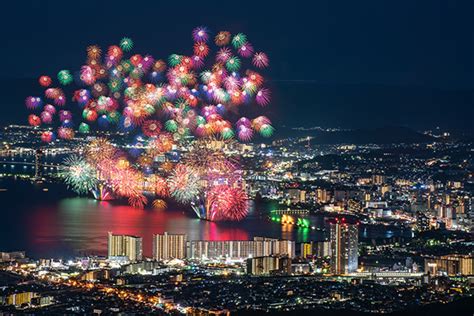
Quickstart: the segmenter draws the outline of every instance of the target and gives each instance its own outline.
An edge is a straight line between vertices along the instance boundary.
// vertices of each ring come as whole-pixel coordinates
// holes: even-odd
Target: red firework
[[[48,76],[41,76],[38,81],[39,81],[39,84],[43,87],[47,87],[51,85],[52,81],[50,77]]]
[[[194,54],[197,56],[201,57],[205,57],[207,56],[209,52],[209,48],[205,43],[201,42],[198,42],[194,44]]]
[[[163,178],[159,176],[157,176],[153,178],[154,184],[154,188],[155,194],[159,195],[157,196],[165,197],[169,196],[170,192],[168,184],[166,180],[166,179]]]
[[[28,121],[31,126],[37,126],[41,125],[41,121],[40,117],[36,116],[38,115],[31,114],[30,116],[29,114]]]
[[[140,64],[141,64],[141,63],[143,59],[141,55],[140,54],[136,54],[134,55],[130,58],[130,62],[136,67]]]
[[[245,192],[238,188],[234,188],[227,185],[219,185],[212,188],[209,192],[207,197],[210,211],[211,220],[229,220],[236,221],[244,219],[248,212],[248,206],[247,202],[248,198]]]
[[[108,62],[112,64],[117,64],[121,59],[123,55],[123,52],[119,46],[113,45],[108,48],[107,59]]]
[[[128,199],[129,204],[133,207],[139,209],[143,209],[144,207],[147,203],[148,202],[147,198],[143,195],[141,194],[137,194],[139,195],[130,196]]]
[[[47,142],[48,143],[52,141],[54,137],[54,134],[50,131],[44,131],[41,135],[41,139],[43,142]]]

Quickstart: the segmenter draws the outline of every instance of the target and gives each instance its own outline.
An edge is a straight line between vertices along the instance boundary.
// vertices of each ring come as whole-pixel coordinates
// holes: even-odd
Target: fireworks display
[[[56,128],[56,132],[47,131],[41,134],[41,140],[47,144],[57,138],[67,140],[96,131],[119,131],[133,140],[125,146],[119,146],[104,138],[89,137],[89,142],[81,151],[81,155],[69,157],[64,163],[63,179],[72,189],[82,194],[92,191],[96,197],[111,196],[127,199],[130,205],[141,209],[150,202],[154,209],[164,209],[168,206],[164,199],[171,198],[180,203],[192,205],[199,217],[214,220],[241,220],[248,213],[247,196],[242,186],[242,173],[237,159],[226,153],[225,147],[236,140],[246,142],[255,136],[270,137],[274,130],[269,119],[263,115],[253,118],[239,117],[238,113],[251,107],[260,108],[270,104],[271,96],[259,71],[270,64],[267,54],[255,50],[245,34],[222,31],[212,35],[206,27],[198,27],[192,31],[192,44],[188,54],[171,54],[168,58],[160,59],[132,52],[134,44],[131,38],[123,37],[118,44],[103,50],[95,44],[87,47],[86,63],[76,71],[60,70],[56,76],[41,75],[37,81],[44,90],[44,96],[28,96],[24,102],[31,113],[27,119],[31,126],[47,125]],[[72,91],[72,96],[67,96],[65,91]]]
[[[74,190],[79,193],[86,193],[97,187],[98,181],[96,174],[96,169],[82,158],[77,156],[72,156],[67,158],[64,162],[63,174],[64,181]]]

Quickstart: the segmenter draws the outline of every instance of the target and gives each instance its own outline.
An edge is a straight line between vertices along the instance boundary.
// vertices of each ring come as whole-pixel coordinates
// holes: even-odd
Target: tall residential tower
[[[358,267],[358,235],[359,225],[358,221],[344,217],[337,217],[329,220],[330,229],[331,257],[331,271],[335,274],[348,274],[356,271]]]
[[[186,258],[186,243],[187,243],[185,234],[169,234],[166,232],[163,234],[157,234],[153,235],[153,258],[156,260],[182,259]]]
[[[108,234],[108,255],[109,259],[116,257],[126,257],[130,261],[138,261],[142,260],[143,255],[142,248],[142,239],[141,237],[126,235],[114,235],[111,231]]]

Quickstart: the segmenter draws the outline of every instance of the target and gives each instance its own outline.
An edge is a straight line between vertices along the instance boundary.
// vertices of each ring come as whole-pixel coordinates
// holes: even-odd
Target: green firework
[[[273,135],[274,129],[271,125],[267,124],[263,124],[260,129],[260,134],[264,137],[271,137]]]
[[[124,37],[120,42],[120,47],[121,47],[123,51],[128,52],[133,48],[133,42],[130,38]]]
[[[226,63],[226,67],[228,70],[233,72],[238,70],[240,68],[241,64],[241,62],[239,58],[234,56],[234,57],[229,58],[229,59]]]
[[[97,171],[94,167],[79,156],[72,156],[64,159],[64,165],[61,172],[61,175],[65,183],[75,191],[80,194],[85,194],[96,187],[98,183],[97,175]]]
[[[73,79],[73,78],[69,70],[61,70],[60,72],[59,70],[57,77],[59,81],[62,85],[67,85],[71,83]]]
[[[237,49],[241,47],[241,46],[247,42],[247,37],[246,35],[242,33],[239,33],[233,37],[232,41],[232,45]]]
[[[221,133],[222,138],[226,140],[229,139],[233,138],[234,137],[234,133],[232,129],[230,128],[224,128]]]
[[[176,132],[178,128],[178,125],[176,121],[171,119],[165,122],[165,129],[170,132]]]
[[[79,129],[78,129],[80,133],[85,134],[90,132],[90,128],[88,124],[86,123],[82,123],[79,125]]]
[[[173,54],[169,56],[168,61],[169,65],[173,67],[181,63],[182,58],[183,57],[177,54]]]

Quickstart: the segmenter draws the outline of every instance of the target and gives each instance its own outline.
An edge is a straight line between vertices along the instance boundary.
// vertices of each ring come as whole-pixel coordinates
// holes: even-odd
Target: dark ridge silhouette
[[[286,129],[282,129],[279,133],[280,136],[294,137],[299,137],[312,136],[311,143],[316,144],[379,144],[402,143],[425,143],[434,141],[436,138],[415,131],[406,127],[388,126],[390,127],[382,127],[378,128],[336,131],[304,130]]]

